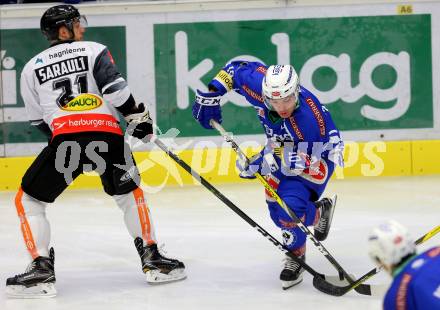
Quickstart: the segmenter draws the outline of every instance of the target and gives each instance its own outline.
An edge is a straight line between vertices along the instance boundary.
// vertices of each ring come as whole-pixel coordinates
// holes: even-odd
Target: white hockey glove
[[[148,110],[143,103],[139,103],[137,113],[135,113],[125,116],[125,120],[126,120],[128,124],[127,128],[127,132],[132,136],[142,140],[147,136],[153,134],[153,121],[150,117]]]

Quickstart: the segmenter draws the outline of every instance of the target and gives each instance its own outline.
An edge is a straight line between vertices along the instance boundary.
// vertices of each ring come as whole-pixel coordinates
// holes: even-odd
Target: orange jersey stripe
[[[25,212],[23,207],[22,200],[23,192],[22,188],[19,188],[19,190],[15,198],[15,204],[20,221],[21,229],[24,239],[27,248],[33,259],[34,259],[41,255],[39,255],[33,237],[30,226],[27,220]]]
[[[151,225],[149,215],[149,211],[147,206],[145,200],[142,189],[141,190],[138,186],[133,192],[133,193],[136,203],[138,209],[138,213],[141,225],[142,233],[143,240],[147,242],[147,245],[154,244],[155,242],[151,237]]]

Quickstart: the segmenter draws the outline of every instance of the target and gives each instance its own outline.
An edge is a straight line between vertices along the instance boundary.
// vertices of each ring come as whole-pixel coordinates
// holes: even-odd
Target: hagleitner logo
[[[103,102],[103,99],[98,96],[94,94],[86,93],[82,94],[81,94],[70,101],[64,106],[60,109],[67,111],[81,111],[92,110],[97,108],[101,106]]]

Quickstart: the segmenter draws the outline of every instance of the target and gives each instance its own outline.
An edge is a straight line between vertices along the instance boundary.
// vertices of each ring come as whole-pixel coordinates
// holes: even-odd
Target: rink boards
[[[375,141],[363,143],[350,142],[346,144],[344,156],[345,160],[345,169],[337,168],[333,177],[339,179],[350,177],[406,176],[413,175],[419,175],[440,174],[439,158],[440,150],[440,141],[418,140],[420,141]],[[178,156],[190,165],[197,172],[209,181],[215,184],[224,183],[247,182],[237,176],[235,165],[236,155],[229,146],[222,148],[203,148],[175,151]],[[168,185],[194,185],[199,183],[182,169],[162,151],[158,150],[135,152],[135,159],[142,176],[142,186],[149,187],[152,192],[157,191]],[[15,190],[20,184],[21,178],[35,157],[24,157],[0,158],[0,190]],[[70,187],[72,189],[101,188],[99,177],[92,172],[79,177]],[[248,149],[249,154],[256,153],[257,148]]]

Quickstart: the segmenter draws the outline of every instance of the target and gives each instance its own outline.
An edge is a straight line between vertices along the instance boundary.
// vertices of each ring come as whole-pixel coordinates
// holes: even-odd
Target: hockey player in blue
[[[385,270],[393,276],[393,281],[385,296],[383,306],[385,310],[417,310],[440,309],[440,247],[435,247],[417,255],[414,241],[410,236],[405,227],[394,221],[389,221],[373,229],[369,237],[369,255],[379,266],[383,266]]]
[[[336,197],[318,200],[333,172],[335,163],[342,165],[342,155],[343,145],[338,130],[334,124],[328,111],[313,94],[299,84],[299,77],[291,65],[277,65],[268,67],[258,62],[234,61],[225,66],[208,85],[209,93],[198,90],[193,107],[193,115],[205,129],[211,129],[210,120],[222,122],[220,100],[223,95],[232,90],[245,97],[255,110],[267,137],[266,147],[259,153],[252,157],[250,164],[241,163],[238,159],[238,166],[241,178],[255,178],[256,171],[265,176],[268,182],[294,213],[308,226],[313,226],[316,239],[323,241],[328,235],[336,202]],[[282,231],[284,243],[295,256],[305,260],[306,236],[270,194],[266,191],[266,199],[272,220]],[[301,282],[303,269],[287,255],[280,277],[284,290]]]

